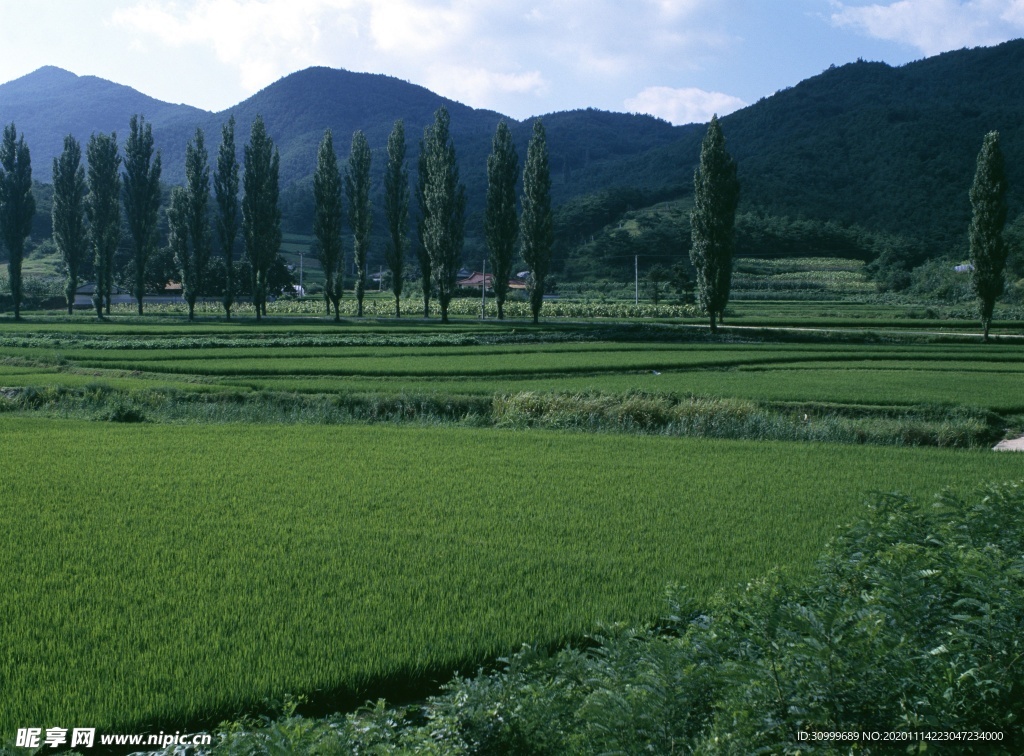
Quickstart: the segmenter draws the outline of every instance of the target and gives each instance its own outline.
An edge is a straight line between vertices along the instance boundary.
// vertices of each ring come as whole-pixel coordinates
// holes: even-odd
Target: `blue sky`
[[[163,100],[221,111],[289,73],[315,64],[394,75],[475,107],[489,108],[517,118],[582,107],[653,114],[676,123],[706,121],[714,111],[723,115],[826,69],[861,58],[897,65],[949,50],[993,44],[1024,35],[1024,0],[523,0],[36,0],[7,7],[0,31],[0,81],[9,81],[46,64],[123,83]]]

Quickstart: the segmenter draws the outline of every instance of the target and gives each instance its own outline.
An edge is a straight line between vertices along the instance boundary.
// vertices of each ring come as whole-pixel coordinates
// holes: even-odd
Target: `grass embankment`
[[[434,428],[171,425],[145,427],[0,417],[0,450],[6,473],[0,480],[0,574],[5,575],[0,670],[6,689],[1,728],[84,724],[127,730],[215,718],[287,691],[371,695],[399,690],[386,684],[436,678],[515,648],[524,638],[552,644],[591,630],[598,620],[638,621],[658,613],[664,584],[680,580],[702,597],[783,564],[804,571],[837,525],[852,518],[870,489],[922,492],[1016,475],[1020,462],[1011,456],[937,450],[465,430],[456,435]]]

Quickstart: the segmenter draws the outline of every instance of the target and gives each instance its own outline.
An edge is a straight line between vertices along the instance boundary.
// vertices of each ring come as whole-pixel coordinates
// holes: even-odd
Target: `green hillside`
[[[1001,131],[1009,175],[1011,219],[1024,208],[1016,190],[1024,179],[1024,39],[997,46],[952,52],[899,67],[861,61],[831,69],[721,119],[729,148],[737,160],[742,184],[738,253],[774,256],[830,255],[867,260],[882,258],[884,279],[906,286],[905,270],[932,257],[956,258],[964,256],[969,208],[967,193],[982,136],[992,128]],[[385,140],[396,118],[404,118],[410,142],[410,167],[414,173],[419,134],[442,103],[451,111],[453,135],[469,200],[464,260],[483,257],[482,215],[486,184],[486,158],[499,113],[470,108],[393,77],[313,67],[286,77],[226,111],[217,114],[157,101],[121,85],[48,67],[0,87],[0,110],[27,135],[37,179],[45,182],[64,133],[85,140],[93,131],[125,130],[131,113],[142,112],[152,124],[168,184],[182,180],[184,144],[197,127],[206,130],[208,144],[216,145],[221,124],[232,114],[238,122],[240,145],[254,116],[261,113],[281,154],[285,230],[310,235],[312,215],[311,177],[318,143],[325,128],[332,128],[342,161],[347,156],[349,135],[358,128],[367,133],[374,155],[375,208],[380,215]],[[638,255],[670,265],[672,256],[685,258],[688,233],[685,208],[704,127],[700,124],[676,127],[653,117],[588,110],[545,114],[556,209],[556,269],[564,278],[617,275]],[[532,124],[509,119],[522,160]],[[37,244],[49,234],[47,219],[39,216],[33,233]],[[382,240],[377,238],[370,251],[370,267],[380,264]]]

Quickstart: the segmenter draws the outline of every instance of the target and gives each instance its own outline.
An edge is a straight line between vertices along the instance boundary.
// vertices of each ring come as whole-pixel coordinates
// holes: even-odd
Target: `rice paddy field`
[[[813,332],[764,327],[727,329],[717,338],[683,319],[652,323],[560,320],[539,327],[462,319],[445,329],[423,319],[332,322],[299,314],[227,323],[208,315],[193,323],[160,313],[141,319],[31,316],[21,323],[0,321],[0,615],[0,741],[20,726],[84,726],[129,731],[209,724],[290,694],[354,703],[442,682],[529,642],[550,646],[581,638],[603,621],[642,622],[657,618],[666,584],[681,583],[698,598],[729,590],[776,567],[802,574],[839,527],[857,517],[872,492],[897,490],[925,498],[947,486],[965,492],[984,482],[1024,479],[1020,457],[989,452],[989,436],[1024,431],[1024,344],[1019,327],[1003,322],[1001,339],[982,345],[966,324],[945,324],[942,335],[889,325],[889,315],[870,315],[867,327]],[[562,432],[493,422],[486,413],[532,401],[609,404],[613,414],[632,404],[742,407],[784,412],[812,426],[827,410],[848,419],[963,415],[983,427],[968,449],[927,448],[933,441],[838,443],[679,437],[668,432]],[[361,397],[384,403],[411,397],[451,411],[427,421],[344,422],[315,413]],[[286,407],[255,422],[242,415],[175,415],[156,406],[187,405]],[[786,323],[765,310],[736,319]],[[306,402],[304,413],[287,417],[294,402]],[[846,312],[829,323],[857,320]]]
[[[360,694],[389,681],[439,675],[508,652],[526,639],[549,644],[580,636],[602,620],[640,621],[657,615],[664,585],[680,581],[699,598],[780,565],[804,570],[836,527],[854,517],[873,488],[918,494],[1020,475],[1018,459],[980,452],[461,429],[427,428],[347,426],[313,429],[301,426],[123,425],[12,417],[0,419],[0,540],[2,642],[3,732],[32,721],[43,726],[162,727],[236,711],[283,692]]]
[[[250,325],[205,323],[191,330],[155,325],[106,330],[60,323],[0,333],[0,386],[107,386],[115,388],[297,392],[304,394],[496,395],[540,391],[623,393],[629,392],[738,398],[758,401],[903,407],[921,404],[981,408],[1007,414],[1024,414],[1024,338],[984,345],[967,336],[927,338],[913,332],[878,335],[858,341],[845,332],[803,340],[801,333],[734,330],[721,340],[709,341],[695,326],[675,325],[640,327],[585,326],[543,329],[466,323],[440,334],[422,321],[407,325],[361,324],[357,326],[272,326],[255,333]]]

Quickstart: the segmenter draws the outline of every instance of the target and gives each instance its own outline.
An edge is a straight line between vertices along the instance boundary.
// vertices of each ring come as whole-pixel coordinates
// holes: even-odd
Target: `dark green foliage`
[[[448,323],[448,307],[455,290],[457,274],[461,261],[465,222],[466,192],[460,181],[454,146],[450,133],[450,118],[444,106],[436,111],[434,121],[424,132],[423,144],[425,176],[421,177],[422,195],[422,242],[430,261],[431,277],[436,288],[440,306],[442,323]]]
[[[972,287],[978,299],[984,337],[987,342],[996,299],[1004,292],[1004,271],[1007,255],[1007,248],[1002,235],[1007,215],[1006,193],[1007,183],[1004,160],[1000,146],[998,132],[992,131],[985,136],[982,148],[978,156],[975,177],[969,194],[972,208],[972,218],[969,230],[970,256],[974,269],[972,273]]]
[[[522,257],[530,272],[530,299],[533,322],[537,324],[543,301],[546,279],[550,269],[553,238],[553,217],[551,207],[551,183],[545,131],[541,119],[534,121],[533,134],[529,144],[523,178],[522,216],[521,223],[521,241]]]
[[[428,172],[427,167],[427,153],[424,138],[419,141],[419,152],[417,164],[417,177],[416,196],[419,213],[417,219],[417,260],[421,277],[421,289],[423,301],[423,318],[429,318],[429,312],[431,296],[433,290],[431,264],[431,259],[424,240],[427,211],[425,201],[425,191]]]
[[[208,156],[202,131],[198,130],[186,148],[186,186],[173,189],[171,198],[173,211],[169,211],[170,242],[181,277],[183,296],[189,306],[189,320],[194,318],[195,303],[204,286],[204,278],[208,265],[211,247],[209,213],[209,177]]]
[[[139,315],[143,314],[143,299],[146,289],[146,269],[149,258],[158,245],[158,215],[160,200],[161,157],[159,152],[154,156],[154,142],[151,124],[147,123],[144,117],[133,115],[130,120],[128,137],[124,146],[124,166],[123,181],[124,205],[128,228],[133,242],[132,270],[133,292],[137,302]]]
[[[645,282],[651,299],[654,304],[658,304],[662,297],[664,290],[673,280],[673,272],[667,267],[661,264],[656,264],[647,271],[645,278]],[[679,291],[683,289],[688,281],[688,276],[685,270],[680,271],[683,278],[679,280]]]
[[[233,115],[222,128],[222,140],[218,154],[217,166],[214,176],[214,187],[217,206],[216,229],[224,259],[224,285],[223,302],[227,319],[230,319],[231,309],[235,301],[234,264],[234,247],[239,228],[238,205],[239,171],[234,138],[235,120]]]
[[[509,288],[508,283],[513,273],[513,264],[515,260],[515,244],[518,233],[518,222],[515,192],[519,176],[518,157],[507,123],[503,119],[498,125],[492,145],[492,151],[487,160],[488,185],[485,219],[485,234],[493,276],[493,289],[497,303],[499,320],[504,318],[504,304]]]
[[[120,179],[119,169],[121,161],[115,133],[109,134],[92,134],[87,149],[89,193],[86,200],[86,213],[94,254],[94,271],[95,285],[93,301],[98,317],[102,317],[105,308],[106,314],[110,314],[110,300],[113,281],[113,260],[120,241],[121,222]]]
[[[85,181],[85,170],[81,163],[81,145],[69,134],[64,140],[64,149],[60,157],[54,159],[53,170],[54,190],[52,212],[53,239],[60,252],[66,271],[66,295],[69,315],[73,313],[73,308],[80,272],[89,244],[85,223],[85,198],[87,189]]]
[[[716,321],[721,322],[729,296],[732,274],[735,216],[739,195],[739,184],[736,175],[736,164],[725,149],[725,140],[716,115],[712,119],[701,147],[700,162],[694,177],[694,205],[691,215],[691,260],[697,273],[698,302],[708,315],[712,332],[716,331]]]
[[[180,271],[176,261],[174,251],[169,244],[157,248],[151,256],[147,264],[146,273],[146,291],[153,294],[165,294],[168,282],[177,281],[180,277]],[[169,210],[170,195],[167,196],[167,207]],[[170,216],[165,209],[165,216]],[[168,223],[168,236],[170,231]]]
[[[1017,103],[1024,99],[1024,42],[1016,40],[994,47],[956,51],[897,67],[865,62],[837,66],[722,119],[733,155],[744,167],[743,211],[854,226],[913,239],[930,255],[962,248],[971,210],[962,182],[973,168],[981,137],[992,128],[1000,130],[1011,185],[1024,174],[1024,142]],[[282,153],[282,193],[295,186],[309,197],[300,207],[304,233],[312,216],[311,179],[318,143],[325,126],[342,135],[363,127],[371,143],[383,144],[395,118],[404,118],[408,134],[424,127],[441,101],[432,93],[392,78],[314,68],[288,76],[235,108],[240,124],[262,111]],[[588,109],[544,116],[550,143],[554,206],[594,193],[626,191],[658,192],[677,185],[695,168],[703,126],[674,127],[656,119]],[[84,144],[91,130],[112,130],[129,113],[145,111],[164,154],[165,181],[183,181],[183,157],[173,145],[183,145],[197,124],[209,132],[221,126],[222,116],[157,102],[112,83],[47,68],[3,87],[8,119],[14,119],[30,138],[38,169],[59,153],[62,137],[70,129]],[[483,215],[487,175],[470,167],[484,165],[498,115],[450,104],[467,191],[469,220]],[[38,100],[40,87],[61,93],[46,100],[79,117],[71,126]],[[513,137],[523,155],[531,124],[512,124]],[[1011,218],[1020,212],[1021,200],[1009,197]],[[553,271],[560,271],[558,245]]]
[[[405,254],[407,246],[409,199],[409,182],[406,164],[406,144],[403,120],[397,120],[388,139],[388,161],[384,176],[384,203],[389,235],[385,251],[385,260],[391,275],[391,287],[395,300],[395,317],[401,316],[400,299],[403,289]]]
[[[25,241],[31,231],[32,220],[35,213],[35,200],[32,194],[32,187],[30,153],[23,135],[18,136],[13,122],[4,129],[0,153],[0,233],[9,255],[8,269],[15,319],[19,319],[23,292],[21,275]]]
[[[314,231],[317,241],[317,251],[325,277],[324,294],[328,301],[328,312],[333,303],[336,322],[340,320],[339,303],[342,291],[343,250],[342,245],[342,184],[331,132],[329,128],[324,134],[318,154],[316,171],[313,178],[314,188]]]
[[[348,203],[348,216],[353,235],[353,250],[356,272],[355,293],[357,301],[357,316],[362,317],[366,274],[366,261],[372,224],[372,215],[370,201],[370,180],[371,152],[365,136],[362,131],[356,131],[353,135],[345,176],[345,186]]]
[[[252,271],[252,294],[258,321],[264,315],[269,287],[268,273],[278,255],[281,241],[281,214],[278,206],[279,190],[279,155],[267,133],[262,117],[257,116],[252,125],[250,140],[245,148],[244,161],[244,196],[242,204],[242,232],[246,248],[246,252]]]

